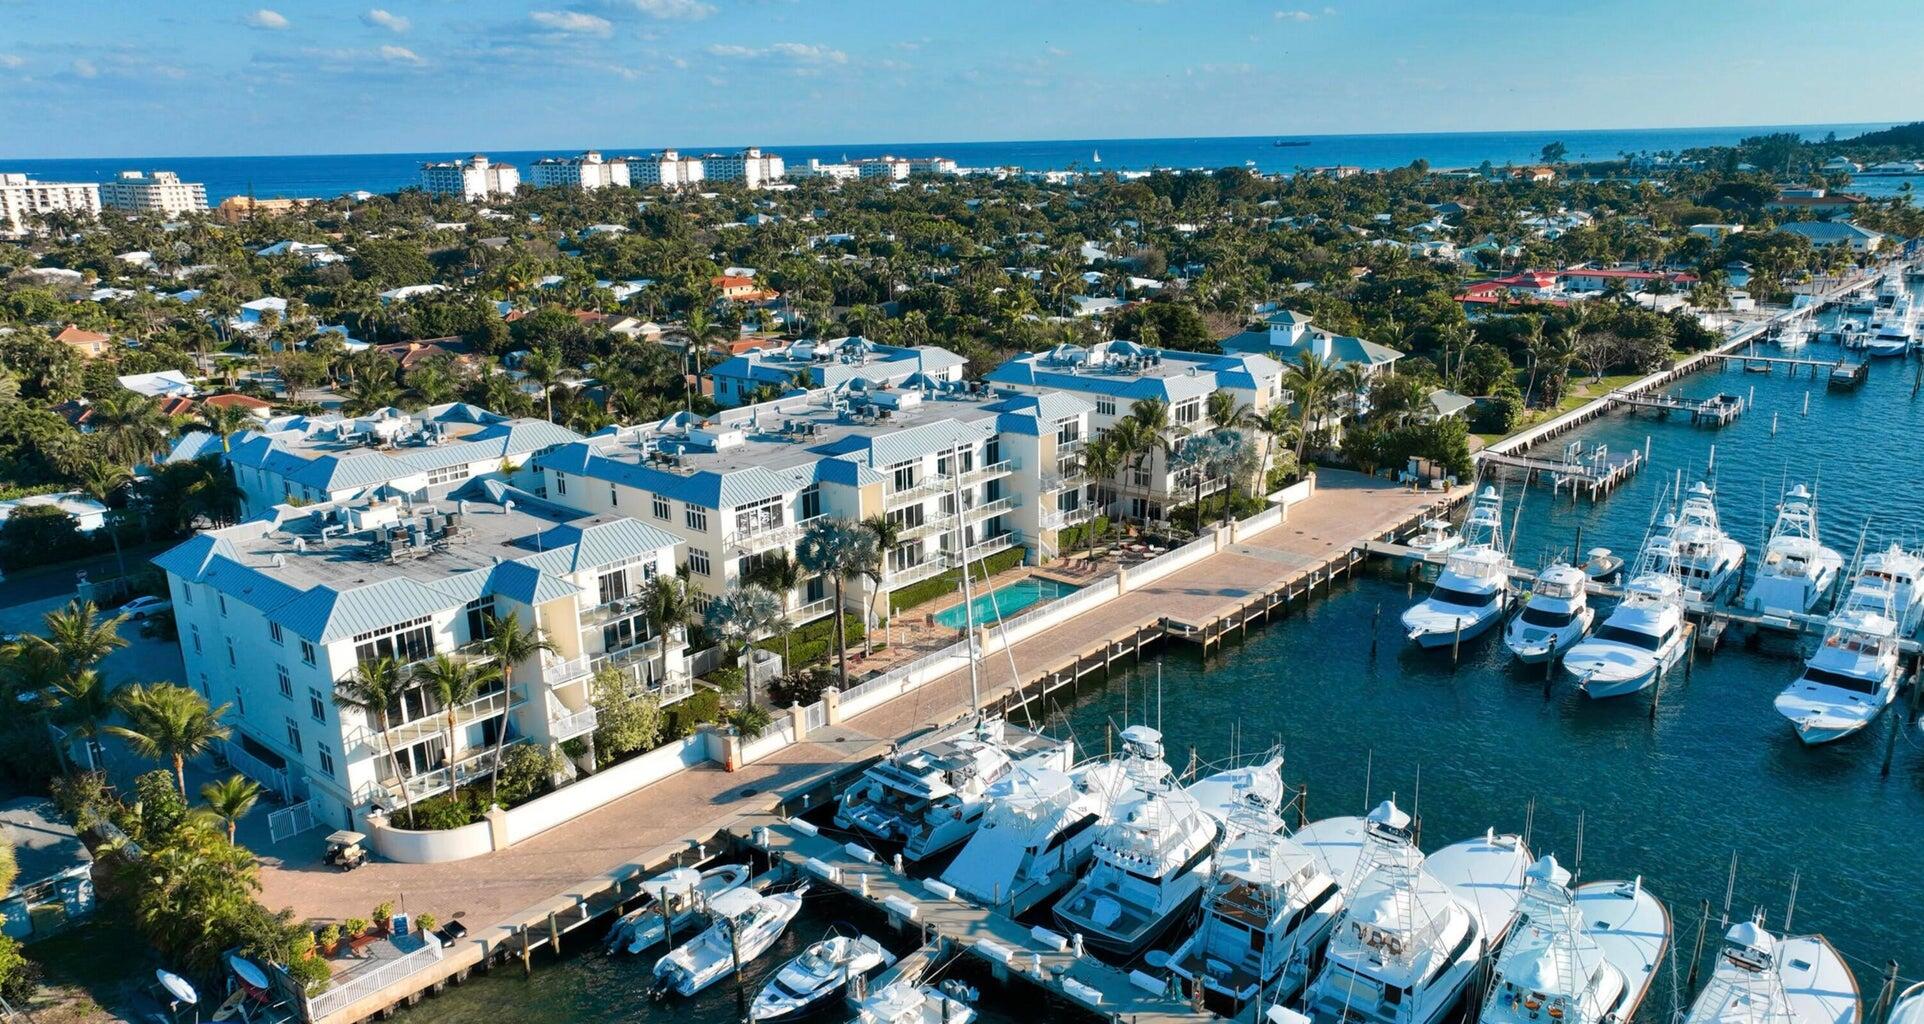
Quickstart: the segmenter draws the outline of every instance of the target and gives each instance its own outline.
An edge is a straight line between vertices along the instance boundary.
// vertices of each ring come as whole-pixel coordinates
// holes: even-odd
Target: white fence
[[[274,811],[268,817],[271,842],[277,844],[286,839],[313,829],[318,823],[311,801],[305,801]]]
[[[1122,584],[1126,590],[1136,589],[1214,554],[1218,549],[1217,535],[1212,531],[1180,547],[1137,565],[1121,570]]]
[[[569,785],[505,811],[507,845],[516,844],[646,786],[671,776],[705,760],[705,743],[697,734],[578,780]]]
[[[440,942],[430,939],[422,948],[370,970],[357,974],[319,994],[306,999],[305,1019],[315,1021],[346,1009],[358,1000],[380,992],[387,987],[437,964],[444,956]]]
[[[291,794],[286,773],[281,770],[272,768],[246,751],[238,741],[220,739],[217,743],[221,755],[233,768],[276,793],[284,800],[291,799]]]

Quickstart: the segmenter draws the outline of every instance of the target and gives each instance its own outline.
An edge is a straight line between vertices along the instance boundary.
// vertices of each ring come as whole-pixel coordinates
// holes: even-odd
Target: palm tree
[[[674,628],[686,624],[695,612],[694,596],[686,579],[677,574],[658,574],[648,582],[641,595],[642,613],[661,642],[661,681],[664,686],[669,680],[669,633]]]
[[[182,797],[188,798],[184,770],[185,760],[200,754],[214,741],[228,737],[232,732],[219,721],[231,705],[210,708],[206,699],[193,689],[169,682],[149,684],[133,683],[119,691],[119,708],[130,724],[126,726],[108,726],[107,731],[126,740],[136,753],[146,758],[171,760]]]
[[[1528,374],[1524,396],[1525,407],[1530,404],[1533,396],[1539,361],[1545,347],[1544,316],[1531,317],[1523,337],[1523,345],[1528,365]]]
[[[494,660],[492,671],[502,680],[507,707],[513,704],[513,674],[516,666],[540,654],[555,654],[559,649],[535,627],[522,629],[517,611],[511,611],[504,617],[486,616],[483,620],[490,635],[481,643],[481,650]],[[508,724],[506,710],[496,731],[493,755],[495,770],[490,779],[490,803],[494,802],[498,793],[499,767]]]
[[[727,644],[740,646],[744,688],[744,709],[757,706],[753,682],[750,655],[753,643],[785,627],[787,623],[780,598],[770,591],[758,585],[746,584],[710,603],[705,615],[706,625]]]
[[[237,773],[223,780],[208,782],[201,787],[201,794],[210,812],[225,823],[229,844],[235,844],[237,823],[253,809],[264,790],[260,784]]]
[[[1153,467],[1155,454],[1160,452],[1166,465],[1176,451],[1182,437],[1188,433],[1188,429],[1171,423],[1169,404],[1161,399],[1149,398],[1132,403],[1130,419],[1136,424],[1138,432],[1136,436],[1138,467],[1146,457],[1148,466]],[[1147,526],[1147,503],[1145,499],[1144,525]],[[1153,492],[1153,483],[1144,497]]]
[[[804,570],[812,574],[830,576],[835,592],[833,610],[837,651],[839,687],[846,689],[848,684],[844,606],[846,582],[868,573],[881,560],[874,533],[841,518],[829,518],[817,522],[810,527],[796,545],[796,555]],[[961,555],[966,563],[965,550]]]
[[[361,661],[352,674],[336,683],[333,701],[338,707],[359,709],[366,715],[372,715],[379,725],[381,738],[395,774],[410,821],[413,817],[410,794],[390,734],[390,708],[399,707],[405,687],[399,663],[392,655]]]
[[[213,433],[220,438],[223,452],[231,451],[231,436],[244,430],[255,423],[254,415],[242,407],[224,404],[214,405],[203,403],[199,409],[200,420]]]
[[[100,460],[95,460],[88,463],[81,471],[78,482],[82,491],[102,506],[107,506],[114,495],[133,482],[133,475],[126,467]],[[118,523],[103,523],[114,548],[119,573],[124,577],[127,572],[121,548]]]
[[[559,353],[550,348],[531,351],[523,360],[521,367],[527,378],[541,386],[548,422],[554,422],[553,389],[560,381],[565,370],[565,365]]]
[[[800,564],[784,551],[776,550],[762,555],[755,559],[743,581],[764,587],[780,597],[785,608],[790,596],[804,581],[804,572]],[[792,670],[790,663],[790,631],[784,630],[782,634],[783,644],[783,662],[785,670]]]
[[[458,786],[454,772],[456,739],[458,728],[457,712],[460,706],[472,701],[477,695],[481,680],[471,665],[446,653],[442,653],[414,669],[412,681],[435,698],[445,711],[446,721],[444,759],[448,769],[452,795],[458,798]]]
[[[1300,353],[1298,362],[1284,373],[1283,386],[1292,393],[1298,412],[1298,435],[1295,457],[1299,466],[1302,462],[1310,434],[1310,423],[1321,413],[1333,381],[1333,371],[1329,363],[1315,352],[1306,349]]]
[[[1110,433],[1105,433],[1088,441],[1082,449],[1081,458],[1083,468],[1096,483],[1098,505],[1104,483],[1113,479],[1114,475],[1126,459],[1126,455]],[[1094,547],[1095,530],[1085,530],[1085,549]]]
[[[884,515],[876,515],[863,519],[860,525],[875,536],[878,557],[868,573],[874,585],[879,589],[883,581],[882,570],[889,552],[893,551],[901,542],[902,525]],[[872,652],[872,629],[865,616],[864,652],[866,656]]]
[[[127,640],[119,635],[119,627],[128,620],[124,614],[103,619],[96,605],[91,601],[77,601],[68,602],[64,608],[46,613],[43,619],[45,634],[24,636],[23,641],[45,645],[51,649],[68,672],[76,672],[96,665],[114,650],[127,647]]]
[[[105,761],[98,741],[100,732],[117,709],[113,690],[99,673],[91,669],[83,669],[54,682],[44,693],[49,706],[49,721],[65,730],[69,734],[84,739],[91,767],[98,770]]]

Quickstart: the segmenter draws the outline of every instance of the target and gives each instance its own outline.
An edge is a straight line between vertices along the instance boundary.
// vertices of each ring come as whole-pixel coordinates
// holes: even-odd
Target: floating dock
[[[1479,460],[1487,465],[1522,471],[1528,481],[1545,474],[1551,477],[1553,492],[1561,492],[1567,488],[1573,498],[1580,496],[1595,500],[1607,494],[1645,466],[1645,454],[1635,449],[1625,452],[1612,451],[1606,444],[1586,449],[1577,441],[1565,447],[1561,456],[1550,458],[1486,451],[1479,453]]]
[[[1828,377],[1828,387],[1832,389],[1850,389],[1861,385],[1867,379],[1869,370],[1868,363],[1861,361],[1840,361],[1833,365]]]

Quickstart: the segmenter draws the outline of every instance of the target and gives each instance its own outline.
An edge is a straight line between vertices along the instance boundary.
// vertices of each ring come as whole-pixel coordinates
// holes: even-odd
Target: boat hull
[[[1480,636],[1486,632],[1501,618],[1502,601],[1475,617],[1459,617],[1460,628],[1439,628],[1434,624],[1412,624],[1405,620],[1410,629],[1410,640],[1420,648],[1432,650],[1449,647],[1461,640],[1467,641]]]

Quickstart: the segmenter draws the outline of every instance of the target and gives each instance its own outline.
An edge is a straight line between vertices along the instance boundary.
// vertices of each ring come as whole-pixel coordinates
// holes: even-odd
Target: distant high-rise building
[[[887,178],[893,180],[905,180],[909,177],[911,169],[909,160],[886,155],[879,157],[860,159],[853,161],[861,178]]]
[[[422,165],[422,188],[431,193],[456,196],[468,200],[482,199],[495,195],[512,196],[520,182],[519,173],[515,165],[492,163],[485,155],[476,155],[466,160],[431,163]]]
[[[538,160],[531,166],[530,183],[537,188],[570,187],[588,190],[611,186],[627,187],[631,184],[630,165],[624,157],[606,161],[598,151],[588,151],[576,157],[551,157]]]
[[[704,160],[696,157],[684,157],[676,150],[664,150],[658,153],[629,160],[629,173],[632,183],[637,186],[656,185],[667,187],[679,187],[692,185],[704,179],[706,173]]]
[[[117,177],[99,186],[101,206],[115,209],[157,213],[168,216],[208,211],[205,185],[198,183],[182,182],[173,171],[156,171],[149,174],[131,170],[121,172]]]
[[[701,157],[706,179],[716,181],[742,182],[751,189],[783,179],[785,170],[783,160],[779,155],[765,154],[758,148],[751,147],[732,154],[708,154]]]
[[[857,178],[861,172],[854,163],[826,163],[811,157],[807,163],[793,169],[793,173],[798,177],[823,177],[838,180],[851,180]]]
[[[100,186],[93,183],[56,183],[35,181],[20,173],[0,174],[0,234],[19,236],[33,230],[35,217],[49,213],[70,211],[97,214],[101,208]]]

